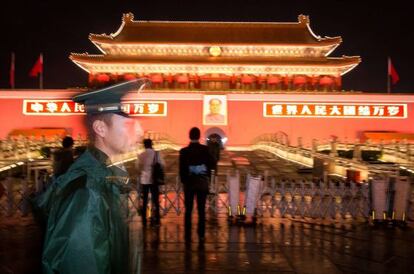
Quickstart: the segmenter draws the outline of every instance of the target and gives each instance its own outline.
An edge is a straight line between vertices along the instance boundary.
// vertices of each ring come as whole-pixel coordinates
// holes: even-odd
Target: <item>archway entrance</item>
[[[227,141],[227,137],[225,133],[222,129],[215,127],[207,129],[204,134],[206,145],[208,145],[212,143],[212,142],[216,142],[219,143],[221,149],[223,149]]]

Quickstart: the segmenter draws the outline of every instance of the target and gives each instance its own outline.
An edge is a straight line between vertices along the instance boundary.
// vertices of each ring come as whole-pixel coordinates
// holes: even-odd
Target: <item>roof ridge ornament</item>
[[[298,17],[298,22],[301,24],[308,24],[310,23],[310,19],[308,15],[306,15],[300,14]]]
[[[123,22],[126,23],[132,22],[134,18],[134,14],[131,12],[127,13],[124,13],[122,19]]]
[[[94,38],[105,38],[112,39],[114,38],[110,35],[105,34],[107,33],[97,34],[90,33],[88,37],[89,39],[89,40],[93,41]]]

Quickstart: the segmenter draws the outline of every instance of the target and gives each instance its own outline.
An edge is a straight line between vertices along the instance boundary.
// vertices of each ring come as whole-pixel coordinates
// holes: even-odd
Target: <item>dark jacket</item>
[[[117,179],[128,175],[122,170],[115,167],[108,167],[108,158],[102,151],[92,148],[81,155],[64,175],[60,176],[52,186],[41,196],[36,201],[36,205],[47,218],[47,227],[42,258],[43,270],[44,274],[61,273],[116,274],[128,273],[128,230],[125,218],[126,214],[125,209],[121,204],[124,198],[121,192],[122,183]]]
[[[214,167],[214,168],[217,172],[217,163],[220,159],[220,143],[216,141],[210,141],[207,146],[208,146],[210,154],[213,156],[215,166]]]
[[[190,175],[194,174],[193,170],[201,170],[202,175],[210,176],[211,171],[214,167],[214,159],[210,153],[208,147],[199,143],[191,143],[186,147],[181,149],[179,157],[179,170],[181,181],[184,185],[190,182]],[[203,166],[205,167],[205,171],[203,171]]]

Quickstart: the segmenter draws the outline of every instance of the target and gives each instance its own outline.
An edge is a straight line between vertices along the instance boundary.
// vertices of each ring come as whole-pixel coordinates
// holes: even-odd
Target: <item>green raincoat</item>
[[[46,232],[42,259],[43,273],[85,273],[89,274],[100,273],[128,273],[129,264],[128,229],[126,221],[127,208],[123,203],[126,195],[122,194],[122,183],[119,178],[127,176],[126,171],[116,167],[108,167],[108,157],[102,152],[94,147],[86,151],[70,168],[67,173],[59,177],[53,185],[36,201],[36,205],[47,218]]]

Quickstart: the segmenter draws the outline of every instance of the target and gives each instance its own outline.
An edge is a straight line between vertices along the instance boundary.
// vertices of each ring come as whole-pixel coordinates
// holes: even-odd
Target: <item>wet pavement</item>
[[[414,253],[414,231],[410,228],[375,228],[363,223],[347,223],[325,224],[307,220],[284,220],[272,218],[266,218],[259,220],[258,224],[254,226],[235,225],[228,223],[226,218],[209,218],[205,243],[199,243],[194,232],[193,241],[190,245],[185,243],[183,225],[180,217],[165,217],[160,228],[147,228],[143,230],[144,245],[142,273],[414,273],[414,266],[411,261]]]
[[[140,273],[169,273],[288,273],[414,273],[414,231],[412,223],[407,227],[374,227],[368,223],[351,220],[325,220],[274,218],[267,216],[259,219],[255,227],[229,223],[225,213],[214,214],[210,211],[207,215],[206,239],[204,243],[199,242],[195,226],[191,243],[186,242],[184,235],[183,214],[178,216],[172,209],[162,218],[160,227],[149,226],[143,227],[139,217],[134,217],[131,222],[131,238],[139,253]],[[16,216],[10,219],[0,215],[0,273],[40,273],[41,231],[30,217],[23,218]],[[297,174],[295,166],[259,153],[247,152],[232,152],[224,154],[219,169],[219,176],[225,176],[226,172],[236,166],[251,171],[260,171],[273,167],[270,172],[277,176],[308,176]],[[177,163],[176,152],[166,156],[168,177],[175,181]],[[197,223],[195,210],[193,225]]]
[[[141,273],[274,273],[414,273],[414,266],[412,262],[414,251],[414,231],[412,227],[402,228],[373,227],[365,223],[338,223],[330,224],[308,220],[292,220],[273,218],[261,218],[255,226],[245,226],[237,224],[230,224],[225,217],[209,216],[205,242],[200,244],[194,228],[192,243],[186,243],[184,239],[183,217],[171,214],[162,218],[162,224],[158,227],[148,226],[143,228],[138,218],[131,225],[131,236],[139,240],[141,253]],[[40,245],[40,231],[29,218],[14,223],[0,224],[0,273],[39,273]]]
[[[11,218],[7,218],[3,216],[0,216],[0,274],[29,273],[40,273],[41,246],[42,240],[41,238],[42,234],[40,229],[30,217],[21,218],[17,217]]]

